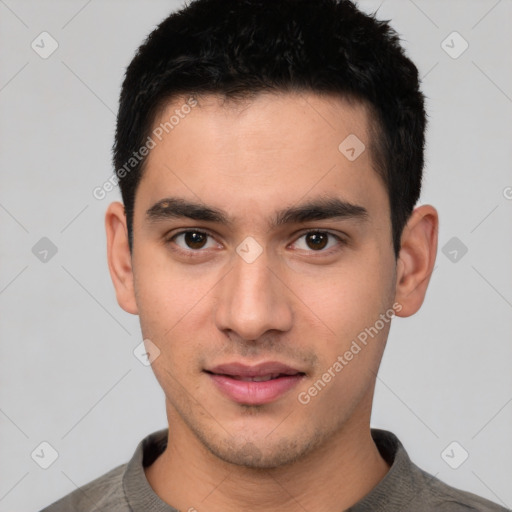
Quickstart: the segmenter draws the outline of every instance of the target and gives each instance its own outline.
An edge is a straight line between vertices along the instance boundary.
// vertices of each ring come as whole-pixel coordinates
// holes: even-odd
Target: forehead
[[[162,105],[154,119],[153,130],[156,134],[158,141],[172,134],[180,140],[194,130],[199,130],[204,143],[211,142],[220,150],[236,149],[238,143],[243,143],[246,149],[286,149],[290,146],[297,152],[300,144],[305,150],[319,147],[320,139],[326,140],[327,131],[336,140],[351,134],[356,135],[367,143],[371,142],[369,135],[371,121],[370,110],[366,103],[332,94],[321,95],[311,92],[264,92],[250,97],[232,98],[209,94],[192,97],[182,96]]]
[[[309,194],[318,195],[333,194],[357,204],[374,195],[385,194],[384,186],[374,169],[370,148],[372,144],[368,109],[361,103],[348,101],[332,95],[319,95],[312,93],[266,93],[240,101],[227,100],[215,95],[202,96],[193,101],[188,97],[176,98],[161,109],[156,118],[150,135],[155,143],[145,163],[143,176],[139,187],[146,206],[168,196],[181,196],[217,205],[225,210],[247,209],[250,205],[262,207],[285,202],[295,202]]]

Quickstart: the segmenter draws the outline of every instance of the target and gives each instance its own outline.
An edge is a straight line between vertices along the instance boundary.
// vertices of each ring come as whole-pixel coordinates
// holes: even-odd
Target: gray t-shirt
[[[365,497],[345,512],[467,512],[476,511],[480,512],[505,511],[508,510],[474,494],[451,487],[421,469],[412,463],[403,446],[393,433],[378,429],[371,429],[372,436],[381,454],[391,467],[385,477]],[[41,512],[140,512],[144,511],[161,512],[178,512],[174,508],[168,505],[159,498],[152,489],[145,476],[144,467],[151,465],[166,447],[168,430],[164,429],[149,435],[140,442],[131,460],[71,493]]]

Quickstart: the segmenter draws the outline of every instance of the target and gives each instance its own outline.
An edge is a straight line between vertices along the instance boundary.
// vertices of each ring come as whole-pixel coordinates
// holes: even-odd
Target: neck
[[[315,450],[295,463],[283,467],[268,469],[256,469],[243,467],[224,462],[209,452],[191,431],[177,417],[173,418],[167,447],[163,454],[145,471],[150,485],[162,500],[179,510],[205,510],[231,512],[247,509],[257,512],[264,511],[295,512],[299,508],[318,511],[343,510],[353,505],[372,490],[387,473],[389,466],[382,458],[371,436],[369,417],[371,407],[367,407],[365,413],[351,419],[334,435]]]

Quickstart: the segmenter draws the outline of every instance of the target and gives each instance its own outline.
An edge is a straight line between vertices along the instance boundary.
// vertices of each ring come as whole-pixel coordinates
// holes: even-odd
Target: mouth
[[[278,362],[266,362],[253,366],[249,366],[238,363],[231,363],[217,366],[204,370],[222,394],[233,401],[247,405],[261,405],[275,401],[298,384],[307,375],[303,371]]]
[[[284,374],[273,374],[260,376],[248,377],[236,375],[216,374],[212,373],[212,375],[222,375],[226,377],[229,377],[235,380],[250,382],[265,382],[270,380],[274,380],[281,377],[288,376]],[[211,372],[206,372],[209,373]]]

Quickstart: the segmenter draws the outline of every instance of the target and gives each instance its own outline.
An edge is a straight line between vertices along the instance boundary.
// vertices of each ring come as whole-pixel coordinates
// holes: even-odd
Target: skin
[[[298,393],[307,391],[350,346],[355,337],[397,303],[397,316],[408,317],[421,308],[437,252],[438,215],[430,204],[416,207],[403,232],[398,261],[393,253],[389,204],[385,186],[373,168],[367,111],[361,103],[351,104],[340,98],[309,93],[262,94],[242,103],[221,102],[217,96],[203,96],[198,104],[150,153],[135,201],[133,254],[129,249],[123,204],[111,203],[106,214],[109,267],[121,308],[139,316],[143,335],[162,351],[151,366],[164,391],[170,432],[167,450],[146,470],[147,480],[162,500],[180,510],[236,511],[247,509],[254,511],[342,510],[356,503],[382,480],[389,468],[370,436],[370,416],[376,377],[391,323],[387,323],[307,405],[298,402]],[[264,361],[279,361],[305,372],[305,376],[296,387],[266,405],[250,406],[233,402],[217,389],[203,368],[234,361],[252,365]],[[269,223],[278,210],[322,197],[335,197],[366,208],[367,218],[324,219],[271,227]],[[156,202],[170,196],[190,200],[223,210],[232,220],[232,226],[183,218],[148,220],[146,213]],[[349,134],[356,134],[367,148],[355,161],[349,161],[337,148]],[[179,230],[196,228],[211,234],[203,248],[190,249],[183,236],[169,240]],[[252,236],[264,251],[250,264],[235,250],[247,236]],[[325,248],[318,249],[303,232],[312,228],[343,237],[344,245],[333,237]],[[186,99],[174,100],[154,125],[166,120]]]

